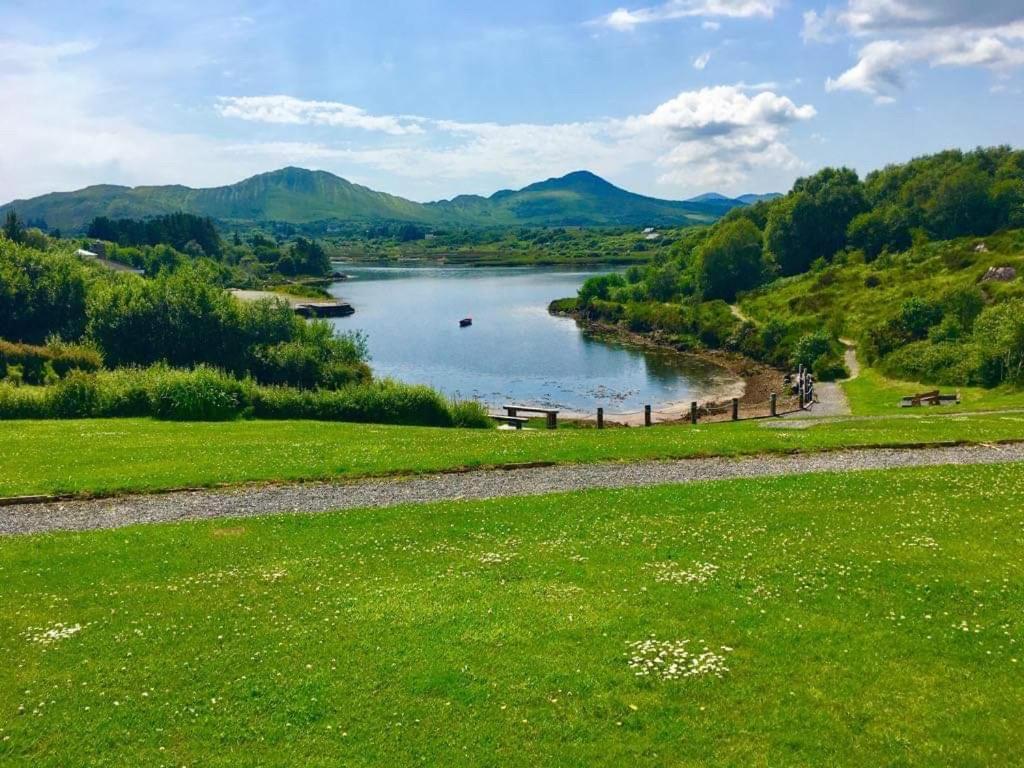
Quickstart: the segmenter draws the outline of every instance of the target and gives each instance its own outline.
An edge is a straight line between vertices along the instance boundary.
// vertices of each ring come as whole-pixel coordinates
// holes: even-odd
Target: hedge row
[[[92,372],[102,367],[102,356],[92,347],[55,342],[43,346],[15,343],[0,339],[0,380],[10,376],[15,377],[26,383],[33,384],[53,383],[73,370]]]
[[[473,401],[452,402],[428,387],[403,384],[386,380],[367,383],[355,383],[337,390],[300,390],[292,388],[260,386],[249,380],[239,380],[216,369],[201,366],[191,370],[174,369],[159,365],[144,369],[122,369],[92,373],[73,372],[51,387],[19,387],[0,382],[0,419],[29,419],[125,417],[153,417],[166,420],[217,421],[239,418],[302,419],[449,427],[486,427],[491,425],[483,406]]]

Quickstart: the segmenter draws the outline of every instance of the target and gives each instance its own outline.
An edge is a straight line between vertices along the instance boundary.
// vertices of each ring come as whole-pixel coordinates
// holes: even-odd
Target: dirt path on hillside
[[[1024,442],[993,446],[967,446],[912,449],[866,449],[780,456],[765,455],[738,459],[720,458],[547,466],[513,470],[489,470],[398,479],[375,479],[345,483],[316,483],[270,486],[258,486],[4,507],[0,509],[0,534],[21,534],[113,528],[136,524],[254,516],[283,513],[313,513],[369,507],[382,508],[403,504],[522,496],[600,488],[623,488],[741,478],[752,478],[825,472],[925,466],[985,464],[1024,461]]]

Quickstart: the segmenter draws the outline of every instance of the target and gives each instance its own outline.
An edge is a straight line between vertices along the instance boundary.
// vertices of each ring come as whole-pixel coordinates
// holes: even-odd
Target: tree
[[[22,243],[25,231],[24,226],[18,217],[15,209],[8,210],[3,228],[3,234],[11,241],[17,243]]]
[[[894,205],[889,204],[858,215],[851,222],[847,231],[847,238],[850,246],[862,250],[869,261],[873,260],[884,251],[899,252],[908,249],[912,244],[910,221],[906,211]]]
[[[734,301],[737,293],[757,286],[763,281],[766,271],[763,256],[763,235],[750,219],[738,218],[717,228],[714,234],[699,250],[696,266],[698,283],[706,298]]]
[[[1006,381],[1020,381],[1024,372],[1024,300],[1014,299],[985,309],[977,319],[974,328],[974,338],[983,357],[982,372],[983,383],[990,386]]]
[[[869,208],[862,185],[854,170],[826,168],[814,176],[798,180],[790,194],[780,202],[771,204],[766,224],[765,241],[769,252],[779,265],[783,275],[794,275],[807,271],[811,263],[820,257],[829,260],[846,245],[847,228],[854,217]]]
[[[626,283],[621,275],[613,273],[588,278],[578,292],[579,303],[584,306],[594,299],[607,300],[612,289],[623,287]]]
[[[943,179],[939,185],[929,206],[931,228],[939,237],[952,238],[972,234],[984,234],[991,231],[995,220],[995,207],[990,196],[991,180],[985,173],[975,168],[961,167]]]

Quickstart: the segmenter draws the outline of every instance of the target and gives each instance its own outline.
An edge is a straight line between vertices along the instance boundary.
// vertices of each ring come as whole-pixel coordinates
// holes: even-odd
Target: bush
[[[302,391],[283,387],[255,387],[252,391],[253,414],[256,418],[273,419],[302,419],[447,427],[454,426],[491,426],[482,407],[475,403],[451,404],[437,392],[427,387],[384,380],[377,382],[350,386],[339,390]]]
[[[53,415],[46,398],[46,392],[43,388],[27,387],[21,387],[5,382],[0,382],[0,419],[8,420],[13,419],[34,419],[49,418]]]
[[[452,400],[449,405],[452,419],[451,426],[463,428],[489,428],[494,425],[485,408],[481,403],[471,400],[460,401]]]
[[[835,343],[828,331],[820,330],[801,337],[794,346],[791,358],[791,363],[794,368],[802,366],[813,371],[814,365],[818,360],[835,354]]]
[[[56,418],[87,418],[100,415],[100,385],[95,375],[79,372],[74,372],[55,386],[50,393],[49,402],[49,407]]]
[[[474,401],[450,401],[431,388],[388,381],[354,383],[337,390],[304,390],[287,387],[260,387],[250,380],[240,380],[208,366],[185,371],[158,365],[145,369],[129,368],[91,373],[75,371],[52,387],[20,387],[0,381],[0,419],[35,418],[152,417],[171,420],[218,421],[251,416],[272,419],[302,419],[451,427],[488,427],[492,425],[483,406]]]
[[[849,372],[841,358],[835,355],[829,353],[821,356],[816,359],[811,367],[811,369],[816,379],[820,381],[833,381],[848,378]]]
[[[243,383],[217,370],[205,367],[199,367],[191,371],[170,371],[157,379],[151,393],[153,414],[157,419],[192,421],[221,421],[235,418],[241,414],[246,400]]]
[[[62,378],[72,371],[97,371],[102,365],[102,358],[98,351],[88,346],[69,344],[57,340],[49,342],[45,347],[11,342],[0,339],[0,378],[6,375],[9,368],[16,365],[21,367],[23,382],[30,384],[40,384],[51,383],[54,376]],[[45,381],[49,375],[51,382]]]
[[[977,346],[965,343],[920,341],[906,345],[885,358],[880,365],[883,372],[892,377],[928,383],[962,386],[982,383],[982,372],[983,362]]]

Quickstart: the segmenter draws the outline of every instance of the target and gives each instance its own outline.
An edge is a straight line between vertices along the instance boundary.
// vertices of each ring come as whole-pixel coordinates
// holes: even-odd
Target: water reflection
[[[331,321],[341,330],[362,329],[367,335],[375,374],[432,386],[454,396],[478,398],[496,406],[511,401],[553,405],[564,409],[590,412],[600,405],[612,412],[641,409],[644,403],[658,404],[702,398],[722,384],[723,372],[698,361],[662,352],[634,348],[589,337],[570,319],[549,316],[547,306],[552,299],[573,295],[590,272],[512,268],[369,267],[346,265],[341,268],[353,279],[333,285],[330,291],[355,305],[356,315]],[[458,319],[468,316],[475,320],[470,328],[458,328]]]

